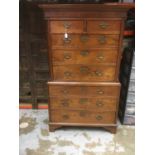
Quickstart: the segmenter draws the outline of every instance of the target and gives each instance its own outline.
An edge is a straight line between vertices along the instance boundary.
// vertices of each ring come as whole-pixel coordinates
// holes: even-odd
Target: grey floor
[[[135,134],[134,130],[134,126],[123,126],[119,124],[117,132],[115,135],[103,130],[102,128],[88,128],[68,127],[59,129],[54,132],[50,133],[48,131],[48,114],[47,110],[20,110],[19,132],[20,134],[19,138],[20,144],[20,155],[134,155],[134,138]]]

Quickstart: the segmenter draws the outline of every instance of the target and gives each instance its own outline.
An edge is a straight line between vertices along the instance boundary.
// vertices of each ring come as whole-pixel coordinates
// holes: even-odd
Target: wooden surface
[[[51,113],[53,114],[49,117],[51,117],[51,121],[53,122],[57,122],[62,123],[60,122],[66,123],[64,122],[69,123],[79,123],[92,124],[90,123],[95,124],[105,124],[103,123],[114,124],[115,122],[115,112],[95,112],[83,110],[80,111],[76,110],[68,110],[60,109],[62,110],[58,109],[60,110],[53,110]]]
[[[103,48],[111,46],[114,47],[118,47],[119,43],[119,35],[90,35],[88,34],[84,35],[80,35],[74,34],[76,35],[69,34],[68,36],[69,40],[64,41],[64,35],[58,34],[59,35],[54,34],[52,35],[51,36],[51,43],[53,48],[58,48],[56,49],[63,48],[95,48]]]
[[[46,19],[55,19],[57,20],[59,18],[90,18],[120,18],[118,19],[126,18],[126,13],[129,9],[134,8],[134,4],[130,3],[107,3],[103,4],[50,4],[42,4],[38,6],[44,10],[44,15]]]
[[[76,97],[69,97],[63,96],[61,97],[57,96],[55,97],[50,97],[50,104],[51,109],[72,109],[81,110],[85,109],[93,111],[116,111],[116,108],[117,98],[111,97],[92,98],[91,96],[89,97],[80,97],[82,96]]]
[[[49,59],[51,80],[48,84],[49,88],[49,117],[50,121],[49,126],[51,131],[65,124],[70,126],[79,125],[86,125],[101,126],[114,133],[116,132],[116,128],[120,85],[118,81],[119,68],[121,57],[122,37],[123,39],[124,20],[126,17],[126,11],[135,5],[123,4],[117,4],[88,4],[83,5],[63,4],[39,5],[44,11],[44,16],[47,21],[48,19],[48,35]],[[97,63],[95,56],[101,53],[98,51],[108,49],[104,54],[106,61],[102,63]],[[81,57],[79,53],[80,50],[92,51],[96,54],[92,55],[87,52],[83,52]],[[97,105],[102,105],[105,101],[105,107],[101,107],[99,111]],[[86,102],[87,99],[87,106],[81,106],[81,102]],[[116,54],[114,55],[109,52],[108,51],[114,52]],[[84,54],[87,59],[82,58]],[[103,60],[103,55],[99,57]],[[70,54],[66,52],[70,50]],[[67,33],[67,37],[64,37]]]
[[[46,13],[50,12],[53,13],[51,12],[62,11],[73,11],[71,10],[76,11],[77,11],[84,12],[82,11],[88,12],[86,11],[94,12],[92,11],[98,12],[96,11],[102,12],[100,11],[107,12],[111,12],[109,13],[113,12],[118,13],[116,12],[121,12],[125,14],[129,9],[134,8],[135,5],[132,3],[106,3],[102,4],[40,4],[39,7],[43,9],[45,13],[46,16]],[[92,17],[93,19],[93,16]]]
[[[86,84],[88,83],[82,82],[76,82],[80,84],[76,85],[78,84],[67,84],[71,82],[66,82],[66,84],[67,85],[56,85],[51,83],[49,86],[49,96],[62,96],[67,97],[73,96],[84,97],[88,96],[89,97],[100,97],[107,96],[112,97],[110,96],[118,97],[120,88],[120,85],[115,85],[111,84],[111,85],[106,84],[106,85],[98,83],[98,85],[90,86]],[[59,83],[58,81],[57,83]]]
[[[97,33],[102,34],[119,34],[120,32],[120,28],[121,24],[120,20],[104,20],[100,19],[102,20],[98,19],[100,20],[88,20],[87,23],[87,32],[90,33],[99,34]]]
[[[115,77],[115,65],[110,66],[110,65],[105,66],[95,65],[75,65],[69,66],[71,65],[67,65],[65,66],[53,66],[53,70],[54,80],[57,81],[114,81]]]
[[[75,20],[69,21],[64,20],[60,21],[51,21],[49,24],[49,29],[50,33],[54,34],[55,33],[64,33],[66,30],[65,25],[64,27],[65,23],[67,27],[68,25],[67,32],[70,33],[82,33],[84,28],[84,24],[83,21],[76,21],[76,18]]]
[[[78,49],[80,50],[74,49],[68,49],[64,50],[64,49],[53,50],[49,51],[52,52],[52,58],[53,65],[65,65],[82,64],[86,64],[84,65],[90,64],[91,61],[93,63],[91,64],[97,65],[112,64],[116,64],[117,62],[117,58],[118,52],[117,48],[113,48],[109,49],[110,48],[106,48],[102,49]]]

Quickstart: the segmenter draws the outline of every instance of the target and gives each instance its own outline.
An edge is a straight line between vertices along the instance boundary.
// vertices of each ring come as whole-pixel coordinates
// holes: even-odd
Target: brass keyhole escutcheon
[[[97,90],[97,94],[101,95],[105,93],[104,92],[103,90]]]
[[[66,53],[64,55],[64,59],[66,60],[71,59],[71,55]]]
[[[68,78],[70,78],[72,75],[72,73],[68,71],[66,71],[65,73],[64,71],[64,76]]]
[[[107,27],[110,25],[105,22],[101,22],[99,25],[100,28],[103,29],[107,28]]]
[[[68,118],[70,117],[66,114],[65,114],[62,116],[64,120],[70,119]]]
[[[97,101],[96,104],[97,107],[102,107],[104,105],[102,101]]]
[[[63,24],[65,28],[65,29],[69,29],[71,27],[71,23],[69,22],[64,22]]]
[[[69,91],[65,89],[61,91],[63,94],[68,94],[69,92]]]
[[[88,101],[89,100],[85,98],[81,98],[79,101],[80,105],[81,103],[82,105],[87,103]]]
[[[86,93],[87,91],[87,87],[85,87],[81,86],[80,89],[81,94],[82,93]]]
[[[98,40],[100,44],[104,44],[106,40],[105,36],[99,36]]]
[[[69,38],[63,38],[64,43],[67,44],[71,43],[71,37],[67,37]]]
[[[103,60],[104,58],[104,56],[102,55],[100,55],[96,57],[100,60]]]
[[[66,99],[62,100],[61,99],[61,104],[66,107],[70,106],[69,105],[69,101]]]
[[[80,68],[80,72],[84,74],[88,74],[89,72],[89,68],[86,66],[81,66]]]
[[[96,118],[98,120],[102,120],[104,118],[100,115],[97,115]]]
[[[88,35],[81,35],[80,39],[82,43],[83,42],[84,43],[88,41],[89,39]]]
[[[102,61],[104,60],[104,56],[103,53],[99,53],[96,57],[97,60]]]
[[[86,111],[82,111],[78,114],[82,117],[85,117],[87,115]]]
[[[100,77],[104,74],[100,71],[95,71],[95,75],[99,77]]]
[[[80,52],[81,55],[85,57],[86,56],[88,56],[89,52],[88,50],[84,50]]]

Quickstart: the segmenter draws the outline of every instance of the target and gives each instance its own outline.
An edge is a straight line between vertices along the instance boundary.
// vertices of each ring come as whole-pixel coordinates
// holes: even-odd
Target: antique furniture
[[[134,6],[133,4],[111,3],[107,4],[42,4],[38,6],[43,9],[45,19],[47,20],[48,30],[49,61],[51,79],[48,83],[49,93],[49,127],[50,131],[53,131],[57,128],[64,126],[81,126],[102,127],[114,133],[116,132],[118,107],[120,90],[120,83],[118,79],[121,56],[121,51],[124,23],[127,11]]]

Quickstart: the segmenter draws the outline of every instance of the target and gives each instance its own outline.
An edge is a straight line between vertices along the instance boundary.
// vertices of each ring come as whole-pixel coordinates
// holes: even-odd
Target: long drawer
[[[120,87],[120,83],[111,83],[105,82],[107,83],[101,82],[48,82],[49,93],[49,97],[59,96],[62,97],[68,97],[70,98],[72,96],[81,98],[84,97],[100,98],[107,97],[119,97]]]
[[[63,66],[59,65],[55,66],[54,64],[53,69],[53,76],[55,81],[110,81],[114,81],[115,77],[116,65],[108,66],[110,65],[105,66],[97,65],[67,65]]]
[[[93,98],[89,97],[65,97],[65,95],[60,97],[59,94],[58,96],[52,97],[49,98],[50,109],[65,109],[70,110],[74,109],[79,110],[89,110],[98,112],[109,111],[116,111],[116,109],[118,102],[118,98],[108,97]]]
[[[56,122],[57,123],[80,123],[91,124],[89,123],[98,124],[114,124],[116,120],[116,113],[114,112],[101,112],[99,113],[93,112],[82,110],[83,111],[71,110],[51,110],[51,112],[49,112],[53,115],[50,115],[50,119],[52,123]]]
[[[87,49],[76,50],[78,49],[71,50],[69,49],[67,50],[53,50],[49,51],[53,54],[51,54],[50,62],[51,60],[54,65],[59,65],[76,64],[102,64],[106,63],[111,64],[116,64],[117,60],[118,50],[117,48],[107,49],[108,48],[100,49],[90,49],[87,48]]]
[[[68,34],[68,38],[65,39],[64,36],[64,34],[53,34],[50,36],[50,40],[52,41],[48,42],[52,45],[52,48],[78,48],[82,47],[89,48],[87,47],[95,48],[112,47],[118,47],[119,43],[119,35],[90,35],[86,34],[82,35],[72,34]]]

